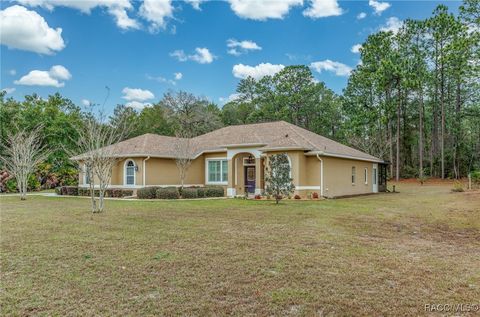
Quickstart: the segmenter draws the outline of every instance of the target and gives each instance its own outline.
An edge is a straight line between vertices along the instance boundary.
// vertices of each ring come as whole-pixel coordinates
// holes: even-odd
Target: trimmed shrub
[[[294,196],[294,199],[298,200],[301,199],[301,196],[297,194],[297,195]]]
[[[222,186],[207,186],[209,187],[205,187],[205,197],[224,197],[224,190]]]
[[[206,197],[206,189],[204,187],[201,187],[197,188],[197,196],[198,198],[202,198]]]
[[[258,200],[260,200],[262,198],[261,195],[257,194],[256,196],[255,194],[255,199]]]
[[[79,194],[78,187],[74,186],[63,186],[59,188],[60,194],[61,195],[78,196]]]
[[[198,189],[196,188],[184,188],[182,192],[182,198],[187,199],[198,198]]]
[[[178,188],[174,187],[167,187],[165,188],[158,188],[156,191],[156,198],[159,199],[176,199],[180,198],[180,194],[179,193]]]
[[[57,187],[55,188],[55,192],[57,195],[61,195],[62,194],[61,189],[61,187]]]
[[[318,199],[319,198],[319,194],[317,192],[313,192],[312,194],[312,198],[314,199]]]
[[[156,192],[158,188],[159,187],[145,187],[147,188],[142,188],[137,190],[137,198],[142,199],[152,199],[156,198]]]
[[[16,192],[18,191],[17,187],[17,183],[15,179],[13,178],[9,178],[5,183],[5,185],[6,191],[12,193],[12,192]]]

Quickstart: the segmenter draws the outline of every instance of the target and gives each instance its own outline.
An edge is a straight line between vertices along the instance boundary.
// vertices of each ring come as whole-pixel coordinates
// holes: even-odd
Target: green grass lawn
[[[88,199],[30,196],[24,203],[17,197],[0,197],[1,219],[1,315],[126,315],[137,316],[160,315],[318,315],[424,315],[424,304],[480,303],[480,192],[450,193],[450,185],[429,185],[397,184],[398,194],[382,194],[345,199],[320,201],[285,201],[276,207],[272,202],[235,200],[185,201],[108,201],[106,213],[91,215]]]

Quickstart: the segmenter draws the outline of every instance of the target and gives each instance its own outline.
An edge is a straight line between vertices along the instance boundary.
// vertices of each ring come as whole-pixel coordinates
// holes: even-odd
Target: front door
[[[256,179],[255,167],[253,166],[249,166],[245,167],[245,188],[246,192],[251,193],[255,193],[255,177]]]

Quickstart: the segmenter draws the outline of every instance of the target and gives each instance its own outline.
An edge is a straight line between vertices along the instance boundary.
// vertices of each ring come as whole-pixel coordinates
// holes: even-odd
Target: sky
[[[105,107],[110,111],[118,104],[125,104],[138,110],[159,101],[165,92],[184,90],[206,98],[221,106],[228,101],[234,99],[236,87],[241,79],[250,76],[258,79],[266,75],[273,75],[285,66],[302,64],[310,66],[316,80],[323,81],[338,94],[346,86],[349,74],[359,62],[359,48],[368,35],[380,30],[397,31],[405,19],[423,19],[429,17],[436,6],[442,2],[457,14],[460,1],[390,1],[280,0],[177,1],[161,0],[31,0],[9,1],[1,0],[0,5],[1,78],[0,89],[7,91],[7,96],[20,100],[26,95],[36,93],[45,98],[57,92],[71,99],[76,105],[87,107],[91,104],[103,104],[108,92]]]

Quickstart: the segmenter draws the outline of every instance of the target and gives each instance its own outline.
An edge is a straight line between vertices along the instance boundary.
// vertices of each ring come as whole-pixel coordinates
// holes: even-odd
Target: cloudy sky
[[[7,2],[2,0],[0,4],[1,76],[0,88],[7,91],[8,95],[21,100],[24,95],[36,92],[45,97],[58,91],[79,105],[104,102],[107,85],[111,91],[106,105],[111,109],[118,103],[124,103],[139,109],[160,99],[163,93],[169,90],[186,90],[205,97],[221,105],[231,98],[240,79],[249,75],[257,78],[277,72],[287,65],[300,64],[309,65],[317,79],[325,82],[331,88],[340,93],[345,86],[350,72],[359,62],[358,50],[363,40],[371,33],[382,29],[395,31],[406,18],[427,18],[440,1],[398,1],[274,0],[182,1],[159,0],[24,0]],[[444,1],[456,13],[461,2]]]

